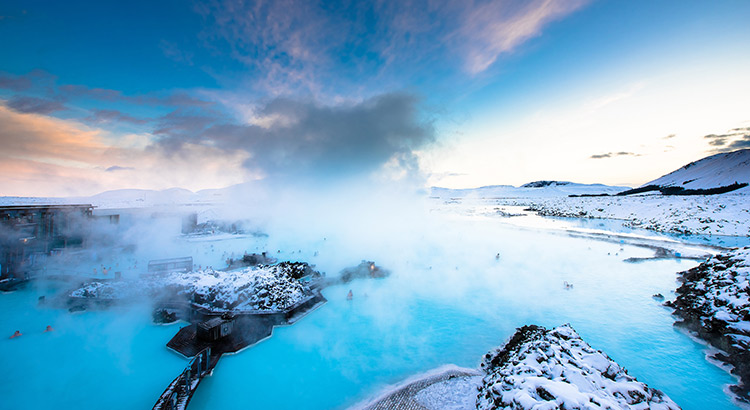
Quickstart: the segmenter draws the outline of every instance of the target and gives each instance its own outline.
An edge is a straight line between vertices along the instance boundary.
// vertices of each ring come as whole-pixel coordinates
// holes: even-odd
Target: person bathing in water
[[[13,335],[10,336],[10,339],[12,339],[22,336],[22,333],[18,330],[16,330]]]
[[[51,325],[47,325],[45,330],[43,331],[46,332],[50,332],[54,331],[54,330]]]
[[[352,290],[350,290],[347,295],[347,300],[352,300],[353,298],[353,294]]]

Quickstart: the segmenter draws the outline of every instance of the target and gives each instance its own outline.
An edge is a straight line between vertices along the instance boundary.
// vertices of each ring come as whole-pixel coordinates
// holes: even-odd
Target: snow
[[[750,210],[747,205],[750,197],[743,194],[728,193],[723,195],[695,196],[673,196],[651,195],[592,197],[523,198],[505,202],[509,205],[518,205],[527,207],[543,216],[586,218],[599,218],[625,220],[628,227],[683,234],[750,236]]]
[[[208,270],[184,273],[172,273],[164,279],[165,285],[177,285],[181,287],[181,294],[191,295],[197,304],[211,310],[221,309],[238,311],[249,310],[259,310],[282,311],[287,309],[304,298],[308,289],[284,270],[277,266],[259,267],[253,267],[227,272]]]
[[[622,196],[613,196],[628,188],[595,184],[590,185],[555,181],[537,181],[517,188],[509,185],[491,186],[472,189],[458,189],[432,188],[432,196],[448,201],[454,201],[458,198],[491,198],[497,200],[497,205],[522,206],[532,210],[543,216],[614,219],[626,221],[626,226],[679,234],[750,236],[750,186],[721,195],[701,195],[681,196],[656,193]],[[688,189],[707,189],[730,185],[736,182],[750,184],[750,148],[729,153],[717,154],[692,163],[644,185],[679,186]],[[611,196],[581,197],[568,197],[581,194],[591,195],[606,194]]]
[[[735,249],[713,256],[697,267],[681,273],[682,285],[675,291],[677,298],[665,304],[675,309],[676,313],[684,319],[683,324],[716,347],[725,352],[717,355],[713,357],[734,367],[733,373],[740,377],[740,384],[729,387],[741,402],[750,402],[747,385],[750,380],[750,369],[747,365],[747,358],[750,353],[750,271],[750,247]]]
[[[303,300],[310,294],[310,289],[292,277],[296,268],[296,264],[281,264],[272,266],[248,267],[243,269],[230,271],[217,271],[210,269],[184,273],[177,272],[138,281],[122,281],[90,282],[69,293],[72,297],[106,299],[130,299],[142,297],[184,296],[200,307],[215,311],[283,311]]]
[[[716,255],[695,268],[682,273],[685,282],[677,291],[678,296],[675,301],[668,303],[679,311],[687,313],[699,321],[704,328],[710,331],[724,331],[729,328],[742,335],[750,337],[750,247],[736,249],[722,254]]]
[[[630,187],[618,186],[609,186],[601,184],[582,184],[569,182],[551,181],[538,181],[517,187],[506,185],[485,186],[485,187],[466,189],[454,189],[435,187],[431,188],[431,196],[442,198],[461,198],[465,197],[496,198],[500,197],[507,198],[530,197],[534,198],[539,197],[556,197],[572,195],[591,194],[599,194],[603,193],[614,194],[627,190]]]
[[[78,197],[0,197],[0,205],[23,205],[46,204],[90,204],[100,209],[122,209],[145,208],[165,206],[173,207],[179,205],[210,203],[212,198],[180,188],[171,188],[164,190],[125,189],[106,191],[92,196]]]
[[[732,152],[716,154],[688,164],[679,169],[643,185],[678,186],[688,189],[707,189],[730,185],[736,182],[741,183],[750,183],[750,148]],[[750,187],[745,187],[735,192],[750,193]]]
[[[418,392],[415,397],[416,401],[423,406],[430,410],[472,410],[476,409],[476,393],[482,379],[480,376],[469,376],[465,377],[455,377],[441,382],[435,383]]]
[[[660,391],[651,388],[637,380],[604,353],[591,347],[568,325],[549,330],[534,325],[523,327],[503,346],[487,354],[481,366],[486,373],[479,390],[476,409],[484,410],[510,408],[519,409],[559,409],[563,408],[610,409],[680,409],[675,403]]]

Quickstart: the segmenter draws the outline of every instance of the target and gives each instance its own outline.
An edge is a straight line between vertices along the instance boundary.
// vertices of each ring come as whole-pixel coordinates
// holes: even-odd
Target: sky
[[[750,1],[608,1],[604,0],[392,1],[147,1],[4,1],[0,1],[0,188],[0,196],[73,196],[126,188],[157,189],[180,187],[195,191],[257,181],[312,187],[350,181],[365,183],[389,181],[456,188],[525,183],[541,179],[638,186],[705,156],[750,146]]]

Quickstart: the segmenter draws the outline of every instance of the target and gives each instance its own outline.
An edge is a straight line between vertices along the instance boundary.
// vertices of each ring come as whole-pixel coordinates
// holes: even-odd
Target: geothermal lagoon
[[[359,405],[404,380],[448,364],[475,369],[485,353],[504,342],[520,326],[533,323],[551,328],[569,322],[592,347],[602,350],[640,381],[663,391],[684,409],[738,409],[724,389],[736,379],[706,358],[707,347],[673,325],[675,318],[652,294],[672,299],[678,273],[699,263],[685,258],[646,259],[654,256],[654,246],[663,246],[687,256],[717,252],[705,243],[728,238],[692,237],[683,242],[672,236],[616,227],[616,223],[592,226],[576,220],[535,216],[503,217],[492,212],[492,203],[458,204],[433,203],[429,215],[413,224],[396,219],[380,229],[372,223],[338,230],[312,229],[302,233],[281,225],[268,227],[263,235],[210,235],[202,237],[176,237],[163,247],[176,256],[192,255],[196,264],[221,268],[227,255],[269,250],[278,260],[307,261],[330,277],[367,258],[392,271],[388,278],[361,280],[322,289],[328,302],[290,326],[276,327],[271,338],[222,359],[211,376],[203,380],[189,406],[190,410],[266,408],[283,409],[344,409]],[[106,407],[112,409],[150,408],[170,381],[186,366],[188,359],[166,348],[166,344],[186,321],[164,326],[151,323],[151,307],[145,304],[72,313],[37,303],[40,296],[48,298],[68,288],[65,282],[38,279],[22,290],[0,294],[0,307],[4,313],[0,333],[7,336],[20,329],[24,336],[14,339],[0,338],[0,393],[2,408],[33,409]],[[130,254],[101,248],[96,256],[84,255],[49,262],[48,275],[61,270],[89,275],[102,257],[123,267],[123,276],[135,275],[157,251],[151,248]],[[626,258],[647,258],[633,263]],[[49,324],[55,331],[42,332]]]

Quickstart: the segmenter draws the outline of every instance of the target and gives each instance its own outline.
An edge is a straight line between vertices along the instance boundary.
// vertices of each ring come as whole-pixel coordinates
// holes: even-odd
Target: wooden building
[[[232,333],[234,321],[232,320],[227,320],[220,317],[215,317],[200,323],[197,326],[197,338],[207,341],[216,341]]]

